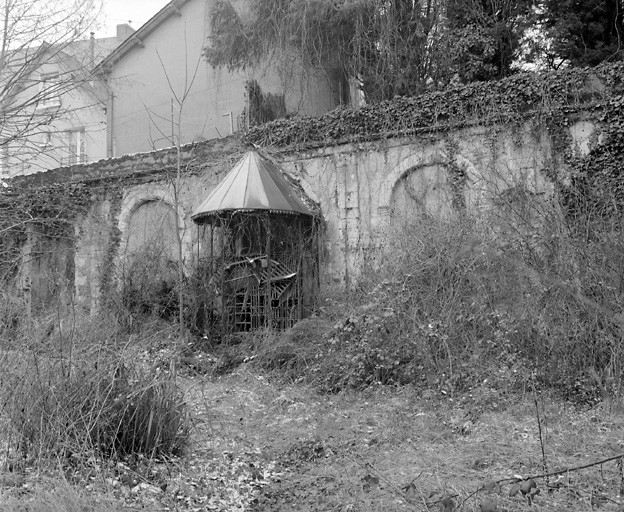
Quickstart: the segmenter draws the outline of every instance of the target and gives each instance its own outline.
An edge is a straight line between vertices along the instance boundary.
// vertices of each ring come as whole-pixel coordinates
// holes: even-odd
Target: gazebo
[[[263,328],[284,330],[307,316],[315,309],[318,290],[318,218],[313,204],[277,164],[254,151],[249,151],[234,167],[194,212],[192,219],[198,226],[198,280],[202,304],[202,322],[204,331],[220,326],[223,334]]]

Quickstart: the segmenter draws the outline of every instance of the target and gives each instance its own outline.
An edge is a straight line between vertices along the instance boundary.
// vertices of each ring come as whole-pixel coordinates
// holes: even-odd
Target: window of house
[[[60,106],[60,81],[58,72],[51,74],[41,75],[39,103],[39,107],[45,107]]]
[[[84,130],[74,130],[65,132],[66,155],[63,159],[63,165],[73,165],[86,162],[86,157],[85,134]]]

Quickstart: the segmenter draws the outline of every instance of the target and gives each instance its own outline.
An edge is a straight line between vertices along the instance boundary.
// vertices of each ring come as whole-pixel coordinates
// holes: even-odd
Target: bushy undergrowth
[[[308,320],[286,334],[267,334],[244,348],[253,364],[270,371],[275,370],[290,380],[308,381],[326,392],[363,388],[374,383],[433,387],[447,394],[485,388],[527,390],[546,385],[575,400],[592,401],[604,395],[619,395],[624,369],[624,354],[621,345],[623,323],[619,314],[624,288],[621,270],[624,256],[624,233],[612,224],[593,231],[591,239],[568,230],[559,218],[551,218],[544,208],[532,217],[536,224],[514,230],[509,218],[490,218],[483,222],[459,218],[448,221],[425,219],[398,228],[381,254],[362,273],[359,288],[348,295],[327,300],[317,320]]]
[[[138,454],[153,456],[177,454],[183,451],[189,434],[189,417],[183,394],[174,376],[153,366],[137,357],[151,332],[147,327],[145,337],[129,336],[115,329],[114,322],[92,320],[70,327],[68,322],[53,322],[38,329],[33,326],[22,333],[23,337],[3,339],[3,350],[0,357],[3,370],[0,376],[0,427],[10,459],[23,461],[61,458],[78,462],[89,457],[120,458]]]
[[[160,318],[166,320],[172,320],[176,318],[178,306],[177,267],[164,247],[162,240],[151,240],[142,249],[134,252],[129,256],[126,265],[118,272],[119,285],[118,294],[108,297],[109,302],[108,306],[130,326],[138,326],[154,318]]]

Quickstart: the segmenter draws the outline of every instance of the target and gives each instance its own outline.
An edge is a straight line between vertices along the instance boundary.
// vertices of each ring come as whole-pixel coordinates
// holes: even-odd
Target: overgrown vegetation
[[[618,63],[541,75],[523,74],[488,84],[474,84],[411,98],[399,98],[357,109],[340,109],[319,118],[287,119],[255,127],[245,136],[247,141],[262,145],[321,144],[383,137],[478,123],[520,123],[528,119],[549,130],[559,153],[545,170],[557,188],[556,204],[546,205],[519,186],[521,198],[501,197],[486,217],[468,216],[462,198],[465,180],[457,184],[456,220],[437,221],[424,217],[390,235],[384,253],[365,270],[358,289],[337,300],[334,307],[342,312],[345,303],[358,305],[350,313],[330,319],[334,329],[321,335],[309,323],[287,337],[268,333],[265,339],[226,350],[221,371],[232,368],[249,357],[264,369],[279,369],[291,380],[303,379],[331,392],[375,384],[415,384],[463,393],[484,380],[513,388],[541,384],[560,388],[565,395],[586,399],[619,392],[622,358],[616,341],[621,332],[621,279],[617,271],[622,263],[621,207],[624,203],[620,175],[622,155],[622,100],[624,68]],[[119,300],[112,300],[117,317],[135,332],[146,318],[173,319],[180,291],[174,267],[162,258],[162,250],[154,247],[130,261],[120,276]],[[71,185],[69,195],[64,187],[40,189],[31,201],[26,194],[7,192],[2,197],[7,233],[24,235],[29,216],[54,235],[62,232],[84,210],[89,192],[79,185]],[[590,154],[582,157],[570,146],[569,123],[583,109],[595,112],[604,123],[597,132]],[[195,289],[186,292],[184,315],[192,322]],[[600,375],[597,381],[588,370],[592,368]],[[326,322],[329,305],[320,318]],[[299,340],[307,328],[306,341]]]
[[[348,305],[359,304],[350,314],[343,315],[315,347],[297,351],[278,335],[256,353],[255,363],[313,383],[326,391],[365,387],[377,382],[398,385],[408,383],[441,389],[450,394],[484,387],[511,390],[545,385],[579,401],[619,397],[623,377],[620,344],[623,322],[621,317],[623,248],[622,211],[624,204],[621,174],[624,144],[622,138],[622,67],[619,63],[547,74],[522,74],[497,82],[470,85],[411,98],[400,98],[355,109],[339,109],[320,118],[286,119],[251,129],[246,138],[258,144],[317,146],[332,140],[347,142],[408,134],[476,123],[532,123],[548,132],[558,153],[544,171],[557,188],[550,204],[520,187],[513,188],[515,195],[499,197],[489,212],[466,212],[460,200],[454,207],[457,217],[447,222],[426,217],[411,219],[393,235],[384,232],[385,249],[364,273],[360,289],[347,297]],[[582,110],[596,112],[601,122],[588,155],[583,156],[572,146],[568,127]],[[344,311],[344,297],[333,306]]]
[[[449,222],[425,218],[400,227],[381,255],[363,272],[359,287],[347,296],[328,300],[317,319],[306,320],[288,333],[267,333],[225,348],[222,362],[246,362],[294,382],[308,382],[324,392],[366,388],[372,385],[410,385],[440,391],[450,396],[469,393],[474,397],[503,392],[522,392],[545,388],[554,389],[575,402],[592,403],[599,398],[618,399],[624,379],[624,354],[619,346],[622,333],[621,307],[622,279],[618,271],[624,261],[623,234],[618,227],[594,232],[593,241],[564,230],[560,218],[551,218],[538,199],[527,207],[534,224],[531,230],[518,231],[509,218],[494,213],[482,223],[460,218]]]
[[[160,318],[165,320],[174,321],[176,317],[178,308],[178,292],[176,263],[172,260],[167,249],[163,247],[161,241],[151,240],[140,250],[128,256],[128,260],[121,270],[119,278],[120,288],[116,308],[118,316],[128,318],[129,322],[138,325],[151,318]]]
[[[175,378],[167,369],[141,363],[135,356],[148,347],[150,333],[145,323],[142,339],[129,338],[117,323],[108,319],[76,325],[71,318],[60,320],[52,318],[39,327],[31,320],[25,319],[20,330],[8,325],[1,331],[3,372],[0,381],[2,436],[6,446],[2,466],[23,469],[34,464],[81,465],[92,459],[124,460],[141,454],[149,457],[175,455],[183,452],[190,428],[188,413],[183,395]]]
[[[152,322],[175,321],[181,303],[186,320],[194,321],[201,301],[192,295],[202,289],[178,278],[177,267],[158,245],[147,247],[111,278],[119,239],[112,235],[106,248],[111,265],[103,317],[79,326],[71,308],[44,320],[29,315],[27,301],[8,295],[2,296],[0,404],[1,431],[6,442],[5,467],[18,472],[39,465],[88,468],[94,463],[163,459],[185,452],[190,432],[189,412],[178,374],[181,364],[196,376],[220,377],[242,368],[276,378],[272,384],[294,383],[324,400],[391,388],[418,396],[454,400],[470,418],[444,420],[444,436],[465,436],[475,425],[475,417],[502,408],[510,396],[536,396],[552,390],[575,403],[615,410],[622,400],[624,354],[622,350],[624,237],[621,219],[624,194],[621,181],[624,69],[621,64],[603,65],[592,70],[571,70],[550,75],[523,74],[485,86],[476,85],[410,98],[401,98],[354,110],[340,109],[319,119],[287,119],[251,129],[247,141],[278,146],[362,140],[477,124],[531,121],[548,130],[557,153],[545,170],[555,191],[548,199],[530,192],[521,181],[491,202],[489,209],[472,213],[463,199],[467,180],[459,163],[445,169],[454,174],[452,215],[442,220],[424,214],[395,220],[361,270],[358,286],[326,299],[317,315],[282,333],[265,331],[210,338],[206,327],[176,335],[170,326],[156,332],[148,330]],[[70,240],[72,224],[86,212],[92,192],[79,184],[35,189],[31,195],[8,189],[0,198],[4,215],[0,231],[5,236],[5,277],[13,279],[30,226],[46,239]],[[581,156],[571,145],[567,125],[585,108],[602,120],[587,156]],[[288,447],[282,459],[311,463],[334,452],[329,444],[308,438]],[[149,338],[169,347],[163,358],[144,345]],[[251,466],[241,463],[246,480],[262,480]],[[242,429],[249,414],[242,406],[233,422]],[[449,136],[447,148],[458,149]]]
[[[295,59],[303,69],[318,68],[350,81],[370,103],[390,99],[398,95],[415,95],[443,89],[452,84],[465,84],[509,77],[529,63],[543,71],[571,66],[596,65],[602,62],[621,60],[622,17],[618,2],[610,0],[592,0],[588,2],[539,0],[422,0],[301,0],[296,2],[280,0],[254,0],[243,10],[230,0],[220,0],[214,3],[211,14],[211,34],[204,54],[211,66],[243,69],[268,62],[277,62],[278,66]]]
[[[251,3],[248,12],[239,13],[230,1],[222,0],[215,3],[211,15],[211,35],[204,54],[211,66],[243,69],[271,59],[279,66],[294,56],[305,69],[318,68],[336,74],[340,80],[356,77],[368,100],[379,100],[391,98],[396,94],[416,94],[428,89],[428,83],[447,84],[453,74],[453,64],[442,57],[452,39],[444,37],[441,20],[444,15],[439,1],[429,2],[425,5],[401,0],[390,2],[380,0],[348,2],[262,0]]]
[[[461,199],[453,204],[459,220],[435,221],[425,217],[391,236],[385,253],[365,271],[359,288],[337,302],[361,303],[352,313],[335,319],[333,331],[320,337],[308,332],[306,343],[271,335],[259,345],[256,361],[266,368],[282,368],[290,379],[304,378],[326,391],[359,388],[378,382],[397,385],[415,383],[457,391],[469,389],[485,378],[526,386],[539,382],[562,389],[567,395],[591,395],[608,385],[619,389],[621,358],[616,340],[620,334],[621,284],[617,270],[622,264],[621,210],[624,200],[621,183],[624,70],[621,63],[542,74],[522,74],[487,84],[473,84],[410,98],[401,98],[356,109],[340,109],[319,118],[284,119],[250,129],[245,141],[260,145],[321,144],[378,138],[471,124],[536,122],[538,127],[548,129],[559,152],[545,171],[557,188],[558,205],[544,205],[527,191],[521,204],[503,196],[488,218],[467,218]],[[184,315],[192,320],[193,290],[182,290],[186,284],[155,247],[131,260],[121,274],[115,314],[137,328],[143,320],[153,317],[172,319],[181,293],[186,293]],[[5,233],[19,241],[30,225],[52,236],[67,236],[67,226],[85,211],[90,192],[79,184],[35,189],[33,196],[9,190],[2,195]],[[585,108],[602,120],[589,156],[579,156],[569,144],[568,123]],[[5,247],[19,257],[21,245],[7,243]],[[601,373],[600,382],[588,377],[590,367]],[[457,199],[462,197],[465,180],[457,184]],[[224,365],[231,368],[243,355]]]
[[[543,8],[537,18],[549,38],[549,44],[543,47],[539,51],[551,67],[570,65],[575,66],[596,65],[605,61],[622,60],[622,49],[621,40],[624,29],[621,5],[615,0],[589,0],[582,2],[571,0],[544,0],[542,4]]]
[[[502,80],[449,87],[443,90],[415,96],[401,97],[356,108],[340,108],[318,117],[294,117],[278,120],[251,128],[244,138],[245,142],[268,146],[286,146],[291,145],[316,146],[329,143],[374,140],[472,125],[491,125],[497,123],[516,123],[528,121],[547,129],[554,135],[570,122],[575,113],[605,109],[605,116],[609,115],[609,123],[615,115],[619,120],[619,109],[609,107],[618,105],[624,90],[624,66],[620,63],[600,65],[594,68],[578,68],[542,73],[522,73]]]
[[[28,237],[28,233],[39,233],[43,238],[68,240],[73,229],[72,222],[80,215],[85,213],[87,205],[90,199],[90,194],[82,182],[68,184],[54,184],[47,187],[35,187],[29,188],[27,194],[22,190],[11,190],[3,189],[0,195],[0,279],[4,282],[9,282],[17,275],[20,259],[23,255],[23,249]]]

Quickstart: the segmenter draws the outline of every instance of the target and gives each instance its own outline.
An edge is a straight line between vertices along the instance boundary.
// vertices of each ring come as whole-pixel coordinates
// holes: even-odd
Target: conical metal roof
[[[223,212],[264,210],[277,213],[313,215],[311,211],[304,203],[284,176],[278,166],[254,151],[247,152],[243,157],[194,212],[192,218],[195,222],[200,223],[210,217]]]

